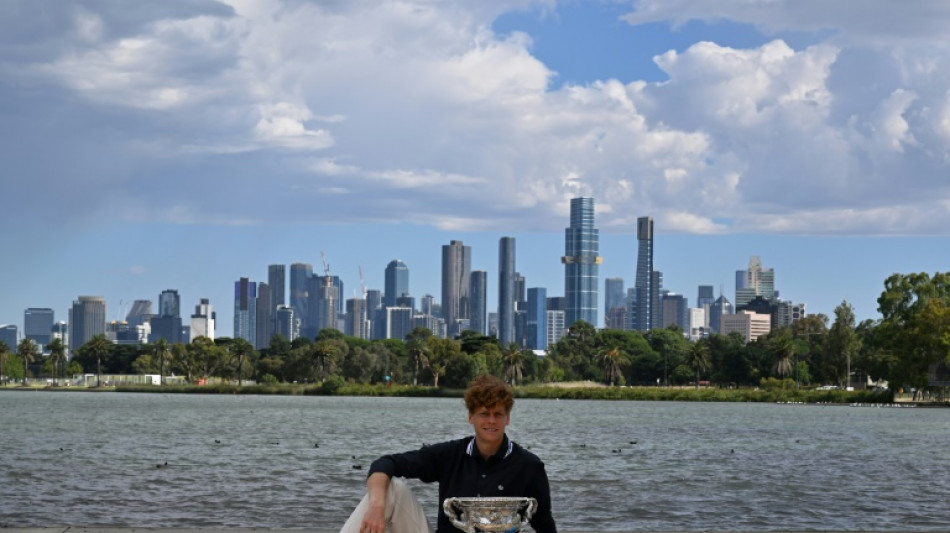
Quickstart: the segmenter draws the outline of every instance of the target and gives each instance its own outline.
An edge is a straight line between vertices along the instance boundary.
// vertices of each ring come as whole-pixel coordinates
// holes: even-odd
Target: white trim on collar
[[[466,453],[470,456],[475,456],[475,440],[474,436],[467,446]],[[514,444],[512,440],[508,439],[508,446],[504,458],[509,457],[513,452],[513,446]]]

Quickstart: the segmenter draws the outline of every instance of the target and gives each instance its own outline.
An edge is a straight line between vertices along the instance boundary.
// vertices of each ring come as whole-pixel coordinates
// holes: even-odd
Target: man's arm
[[[387,494],[390,481],[390,477],[386,474],[381,472],[376,472],[367,477],[367,486],[369,501],[369,506],[362,522],[360,533],[385,533],[386,529],[386,523],[385,514]]]

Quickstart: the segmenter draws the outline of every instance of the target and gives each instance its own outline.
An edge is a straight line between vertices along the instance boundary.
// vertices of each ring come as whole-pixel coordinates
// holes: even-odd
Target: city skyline
[[[109,321],[124,317],[134,302],[177,289],[184,310],[207,298],[218,314],[218,335],[231,334],[234,280],[269,281],[268,264],[291,266],[324,263],[346,284],[337,306],[361,288],[383,290],[385,264],[400,257],[412,272],[412,294],[440,297],[440,248],[455,239],[471,247],[471,270],[488,272],[486,310],[497,311],[498,239],[508,235],[517,241],[517,268],[529,287],[545,287],[549,297],[563,296],[563,234],[571,197],[589,197],[596,202],[601,257],[598,291],[609,276],[635,283],[637,217],[655,221],[654,263],[664,287],[693,299],[700,284],[734,301],[735,274],[755,255],[774,270],[780,297],[807,304],[809,313],[829,314],[846,299],[860,319],[877,318],[876,300],[891,273],[950,271],[947,236],[950,225],[950,35],[950,4],[844,0],[830,4],[787,0],[684,3],[641,0],[626,2],[363,2],[143,0],[134,4],[79,1],[44,4],[12,3],[0,18],[5,61],[0,76],[0,131],[5,173],[0,188],[6,201],[0,323],[22,327],[25,308],[50,308],[61,322],[79,296],[102,296]]]

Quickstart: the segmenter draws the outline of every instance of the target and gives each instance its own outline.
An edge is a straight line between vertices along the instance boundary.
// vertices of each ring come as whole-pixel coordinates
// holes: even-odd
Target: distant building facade
[[[596,328],[598,324],[598,300],[599,266],[602,262],[599,252],[599,233],[594,224],[594,198],[573,198],[570,202],[570,225],[565,230],[565,253],[562,259],[565,269],[565,297],[567,301],[565,317],[568,326],[579,320],[583,320]]]

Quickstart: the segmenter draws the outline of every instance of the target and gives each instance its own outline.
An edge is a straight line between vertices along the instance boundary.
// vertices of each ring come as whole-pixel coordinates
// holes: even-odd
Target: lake
[[[0,526],[19,527],[65,525],[85,526],[339,528],[362,495],[369,462],[381,454],[417,448],[423,444],[471,434],[462,399],[323,397],[0,391]],[[517,399],[508,435],[544,459],[551,483],[555,518],[561,530],[631,531],[636,530],[875,530],[938,531],[950,527],[950,420],[946,409],[726,403],[695,403]],[[413,483],[432,518],[437,510],[435,486]]]

